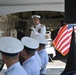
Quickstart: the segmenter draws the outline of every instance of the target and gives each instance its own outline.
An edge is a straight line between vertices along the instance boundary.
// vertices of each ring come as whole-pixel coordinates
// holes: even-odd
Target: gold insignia
[[[41,24],[41,27],[46,26],[43,24]]]

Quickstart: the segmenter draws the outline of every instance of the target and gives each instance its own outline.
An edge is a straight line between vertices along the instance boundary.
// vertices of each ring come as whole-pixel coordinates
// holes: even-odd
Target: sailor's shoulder
[[[43,27],[46,25],[42,24],[39,26]]]

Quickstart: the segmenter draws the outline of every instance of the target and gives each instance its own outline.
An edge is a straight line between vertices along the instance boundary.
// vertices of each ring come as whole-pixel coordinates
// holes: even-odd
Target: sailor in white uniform
[[[47,39],[45,37],[39,36],[40,37],[35,37],[35,39],[39,42],[39,46],[38,53],[41,59],[41,65],[42,69],[41,67],[41,71],[40,75],[46,75],[46,67],[48,63],[49,59],[48,54],[47,54],[45,46],[47,42]]]
[[[40,67],[40,70],[42,66],[41,63],[41,59],[38,53],[38,51],[35,52],[36,59]]]
[[[2,37],[2,33],[4,33],[4,32],[3,30],[2,32],[0,28],[0,38]]]
[[[40,20],[40,16],[38,15],[33,15],[32,17],[34,25],[30,28],[33,30],[31,31],[31,35],[29,35],[33,38],[35,36],[41,36],[41,35],[45,36],[46,32],[46,28],[45,25],[41,24],[39,18]]]
[[[11,29],[10,32],[10,36],[16,38],[17,38],[17,30],[15,29]]]
[[[24,45],[24,49],[21,53],[21,54],[25,60],[22,65],[23,67],[26,71],[28,75],[39,75],[40,73],[40,67],[36,59],[35,54],[36,49],[39,47],[39,42],[38,44],[37,40],[34,39],[29,37],[23,37],[21,40]]]
[[[27,75],[26,71],[24,69],[20,64],[19,59],[18,61],[19,57],[19,52],[23,50],[24,47],[21,41],[15,38],[11,37],[4,37],[0,38],[0,49],[2,57],[2,59],[5,63],[7,67],[6,71],[5,72],[4,71],[5,75]]]

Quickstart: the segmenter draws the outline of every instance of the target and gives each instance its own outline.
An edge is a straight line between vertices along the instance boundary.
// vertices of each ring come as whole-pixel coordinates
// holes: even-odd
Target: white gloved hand
[[[30,28],[34,31],[35,31],[35,28],[33,27]]]

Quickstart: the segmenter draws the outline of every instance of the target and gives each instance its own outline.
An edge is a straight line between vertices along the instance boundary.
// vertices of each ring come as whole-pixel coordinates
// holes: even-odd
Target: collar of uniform
[[[45,50],[45,48],[39,51],[37,52],[40,53],[45,51]]]
[[[7,73],[13,70],[16,66],[20,65],[20,63],[18,62],[16,63],[11,66],[5,71],[5,75],[9,74]]]
[[[42,24],[38,23],[40,24],[36,25],[36,27],[38,27]]]
[[[33,56],[23,62],[23,66],[24,65],[27,63],[32,61],[35,57],[35,55],[33,55]]]

